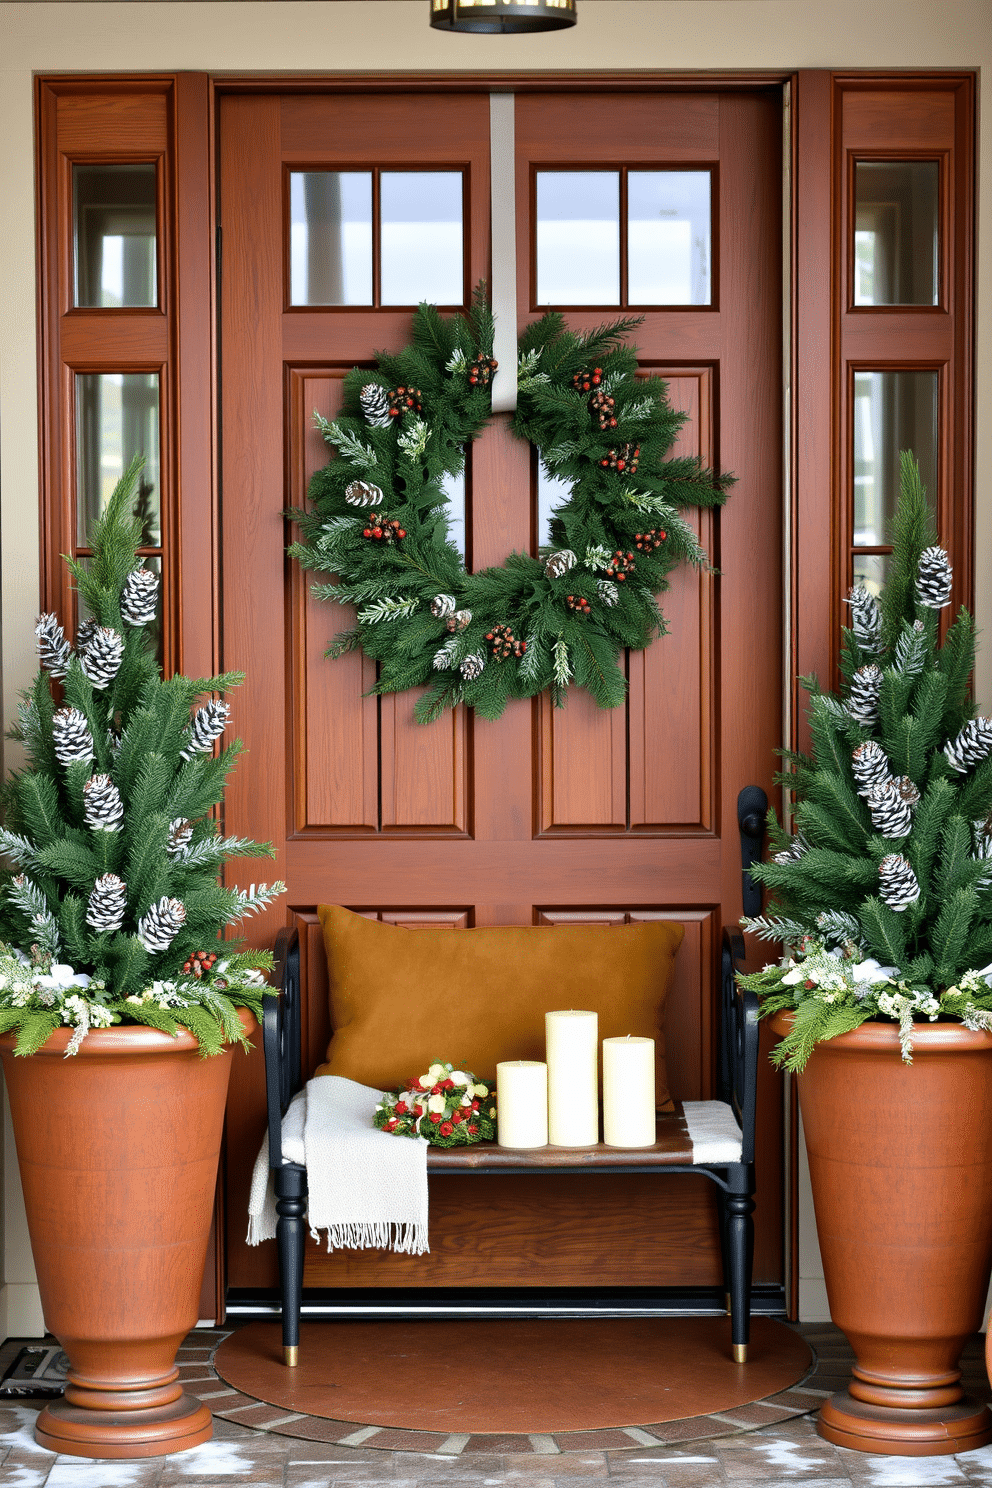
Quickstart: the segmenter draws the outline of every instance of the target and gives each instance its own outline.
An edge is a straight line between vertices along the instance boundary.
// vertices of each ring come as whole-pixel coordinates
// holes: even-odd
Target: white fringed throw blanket
[[[428,1251],[427,1141],[395,1138],[373,1127],[373,1114],[382,1092],[333,1075],[314,1078],[293,1100],[282,1122],[283,1161],[306,1163],[309,1196],[308,1215],[311,1236],[318,1240],[321,1229],[327,1232],[328,1249],[386,1248],[416,1256]],[[275,1237],[277,1217],[266,1135],[255,1164],[249,1202],[248,1244],[254,1245]]]

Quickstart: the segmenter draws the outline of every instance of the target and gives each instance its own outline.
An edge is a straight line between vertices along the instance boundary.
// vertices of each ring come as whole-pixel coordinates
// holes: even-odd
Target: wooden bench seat
[[[580,1148],[546,1147],[518,1151],[488,1143],[466,1148],[428,1148],[428,1176],[550,1175],[683,1174],[706,1177],[717,1186],[724,1285],[731,1313],[733,1350],[738,1363],[746,1360],[749,1331],[754,1199],[754,1140],[758,1050],[758,1008],[755,996],[737,987],[733,972],[744,951],[738,932],[725,929],[723,936],[719,1030],[718,1101],[690,1103],[696,1111],[709,1110],[739,1132],[739,1144],[721,1148],[719,1160],[708,1160],[694,1144],[682,1102],[671,1113],[658,1115],[655,1146],[630,1150],[600,1145]],[[307,1082],[301,1063],[301,1002],[299,945],[296,932],[282,932],[275,946],[279,992],[266,996],[263,1029],[267,1090],[269,1157],[275,1191],[284,1360],[295,1365],[298,1355],[306,1216],[307,1179],[304,1165],[282,1159],[282,1120],[292,1098]]]

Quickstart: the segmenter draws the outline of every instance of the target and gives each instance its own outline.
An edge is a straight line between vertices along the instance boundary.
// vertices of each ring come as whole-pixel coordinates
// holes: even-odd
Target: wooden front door
[[[741,915],[737,791],[754,782],[768,789],[782,731],[781,104],[778,90],[520,91],[515,104],[519,325],[555,301],[577,329],[628,313],[645,314],[636,338],[643,367],[667,378],[672,403],[690,413],[679,447],[739,477],[726,507],[699,527],[720,577],[680,571],[663,601],[671,633],[629,657],[627,706],[603,713],[579,692],[558,712],[545,699],[512,704],[495,724],[458,711],[425,728],[412,721],[413,695],[366,696],[375,671],[358,652],[330,662],[322,654],[349,614],[313,600],[296,565],[285,558],[284,508],[303,503],[308,476],[328,458],[310,415],[333,415],[345,371],[409,339],[410,306],[398,305],[386,265],[387,179],[424,171],[460,177],[462,264],[448,303],[457,307],[490,271],[490,100],[482,91],[357,91],[232,92],[221,97],[220,126],[223,662],[249,678],[234,700],[234,724],[248,747],[228,795],[227,829],[274,840],[291,910],[312,945],[313,906],[332,901],[408,926],[532,924],[673,917],[687,926],[668,1009],[669,1071],[676,1098],[706,1098],[714,1088],[713,1010],[721,926]],[[624,1179],[598,1193],[584,1179],[488,1180],[432,1197],[432,1256],[421,1260],[367,1253],[308,1259],[307,1284],[355,1286],[713,1286],[721,1279],[712,1195],[704,1181]],[[478,568],[541,541],[536,458],[498,415],[470,452],[465,509],[466,561]],[[330,172],[371,196],[368,276],[346,291],[337,272],[301,291],[292,238],[294,178]],[[263,1130],[263,1076],[259,1057],[234,1065],[227,1158],[229,1284],[239,1289],[274,1284],[274,1249],[243,1246],[249,1170]],[[690,219],[691,272],[682,287],[655,288],[632,240],[669,209],[637,209],[636,197],[666,173],[702,181],[711,230]],[[764,1075],[755,1282],[782,1284],[780,1093]],[[611,209],[596,206],[603,186],[617,206],[617,273],[610,278]],[[286,914],[284,906],[251,927],[255,941],[270,943]],[[308,1033],[315,1063],[321,1018],[315,1011]],[[577,212],[594,222],[587,234],[568,227]]]

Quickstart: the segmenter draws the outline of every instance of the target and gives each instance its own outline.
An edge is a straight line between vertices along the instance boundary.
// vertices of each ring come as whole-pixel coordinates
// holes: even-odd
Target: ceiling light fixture
[[[574,25],[576,21],[576,0],[431,0],[431,26],[438,29],[458,32],[490,34],[509,33],[529,33],[560,29]]]

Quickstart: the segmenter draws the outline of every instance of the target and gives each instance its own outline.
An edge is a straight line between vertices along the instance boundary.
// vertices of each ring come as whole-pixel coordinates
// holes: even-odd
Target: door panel
[[[678,448],[739,476],[726,508],[699,516],[699,534],[721,575],[679,570],[662,602],[671,632],[628,658],[628,704],[604,713],[578,692],[558,711],[545,698],[513,703],[496,723],[456,712],[425,728],[412,723],[413,694],[366,698],[375,672],[359,653],[331,662],[322,655],[349,612],[309,597],[311,578],[284,559],[283,507],[302,504],[306,481],[329,453],[311,427],[310,412],[334,413],[344,369],[409,340],[410,312],[391,308],[288,308],[287,190],[290,169],[459,169],[465,174],[465,284],[488,274],[489,103],[484,93],[224,95],[220,115],[220,197],[224,252],[222,284],[224,663],[248,672],[234,715],[250,752],[228,795],[227,829],[273,838],[307,961],[319,942],[314,905],[336,901],[409,928],[672,917],[686,926],[667,1015],[670,1081],[679,1098],[699,1098],[714,1090],[713,1014],[721,926],[740,916],[740,851],[734,802],[742,784],[770,785],[775,746],[781,741],[781,555],[780,100],[773,92],[526,93],[516,98],[519,323],[535,319],[532,210],[537,170],[706,167],[713,178],[711,305],[648,308],[635,336],[643,370],[666,376],[673,404],[689,413]],[[504,1180],[524,1207],[506,1218],[500,1182],[448,1179],[432,1197],[432,1255],[418,1259],[371,1253],[307,1257],[308,1285],[713,1285],[720,1279],[712,1192],[703,1183],[624,1180],[607,1207],[622,1216],[615,1231],[599,1228],[604,1206],[582,1180]],[[466,502],[466,558],[476,569],[536,543],[536,459],[497,415],[469,451]],[[235,1065],[229,1111],[229,1283],[237,1288],[273,1284],[275,1255],[242,1246],[248,1177],[264,1124],[263,1073],[258,1055]],[[774,1081],[763,1097],[755,1278],[782,1281],[780,1107]],[[304,1057],[312,1068],[328,1037],[326,1006],[308,1008]],[[618,306],[563,307],[570,327],[588,328],[626,313]],[[250,925],[258,943],[272,943],[284,906]],[[480,1222],[498,1211],[507,1233]]]

